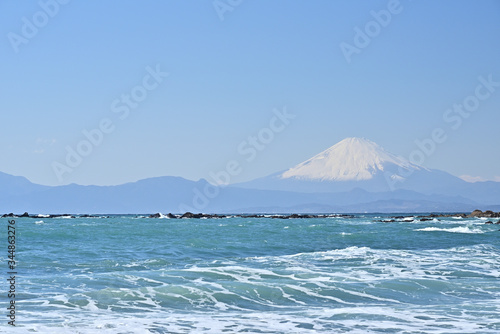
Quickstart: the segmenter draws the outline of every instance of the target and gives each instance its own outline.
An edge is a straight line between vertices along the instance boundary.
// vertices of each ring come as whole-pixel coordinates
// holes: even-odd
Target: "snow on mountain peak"
[[[326,150],[308,160],[297,165],[284,172],[280,177],[284,179],[293,178],[303,180],[338,181],[351,181],[368,180],[374,177],[377,172],[384,171],[384,168],[389,164],[406,169],[421,169],[421,167],[411,163],[405,159],[385,151],[382,147],[371,141],[363,138],[352,137],[343,140]]]

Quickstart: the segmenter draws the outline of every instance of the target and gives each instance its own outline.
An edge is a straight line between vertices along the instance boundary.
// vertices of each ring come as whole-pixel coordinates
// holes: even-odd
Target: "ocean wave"
[[[23,243],[28,248],[31,261],[23,277],[23,296],[19,298],[20,324],[16,333],[206,333],[241,332],[306,333],[371,333],[396,332],[441,334],[446,333],[500,333],[500,290],[495,284],[500,278],[500,257],[495,226],[478,225],[482,220],[447,221],[437,225],[433,222],[362,225],[361,221],[352,220],[339,223],[324,221],[285,222],[261,220],[248,223],[248,219],[198,224],[161,224],[150,221],[138,227],[136,221],[115,218],[112,222],[87,220],[87,224],[98,224],[98,233],[89,235],[96,227],[77,229],[72,226],[85,226],[79,218],[70,224],[50,224],[34,227],[36,233],[25,231],[34,241]],[[458,228],[484,232],[480,237],[450,233],[441,237],[437,234],[414,232],[415,228],[430,232],[437,227],[448,232]],[[50,248],[46,234],[55,230]],[[0,333],[8,328],[5,321],[0,327]],[[94,243],[88,240],[92,237],[98,237]]]
[[[448,280],[465,276],[490,277],[499,277],[500,267],[500,260],[497,256],[499,249],[490,245],[476,245],[472,246],[419,251],[407,250],[396,250],[374,249],[367,247],[359,247],[353,246],[342,249],[305,253],[300,253],[275,257],[267,257],[253,258],[253,261],[269,267],[279,267],[282,275],[292,274],[297,281],[310,279],[310,283],[319,278],[328,280],[332,282],[376,282],[388,279],[401,279]]]
[[[433,231],[433,232],[437,231],[442,232],[461,233],[476,234],[481,234],[486,232],[482,231],[484,230],[471,228],[467,226],[461,226],[457,227],[449,228],[429,227],[418,229],[413,230],[416,231]]]
[[[379,249],[355,246],[325,251],[296,253],[291,255],[226,259],[183,267],[160,266],[157,270],[122,272],[94,275],[86,279],[79,278],[86,286],[64,289],[64,293],[41,295],[38,299],[23,300],[23,331],[51,333],[217,333],[226,332],[327,333],[337,332],[362,333],[391,331],[440,334],[454,332],[499,333],[500,291],[490,285],[500,277],[500,261],[497,247],[485,244],[432,250],[409,250]],[[59,282],[50,281],[51,287]],[[108,280],[112,280],[113,286],[109,286]],[[438,299],[439,305],[433,304]]]
[[[162,333],[204,333],[211,334],[227,332],[276,333],[347,333],[352,334],[388,332],[441,334],[448,333],[498,333],[500,326],[496,320],[500,315],[498,301],[481,306],[460,303],[445,311],[441,307],[429,305],[401,307],[397,306],[347,306],[335,308],[327,307],[313,307],[297,310],[285,310],[278,312],[261,311],[257,312],[199,312],[185,313],[159,309],[154,311],[131,314],[121,314],[107,310],[96,311],[89,309],[82,310],[77,314],[62,310],[56,313],[48,312],[24,313],[23,327],[16,328],[16,333],[82,333],[122,333],[139,334]],[[33,318],[43,320],[36,323]]]

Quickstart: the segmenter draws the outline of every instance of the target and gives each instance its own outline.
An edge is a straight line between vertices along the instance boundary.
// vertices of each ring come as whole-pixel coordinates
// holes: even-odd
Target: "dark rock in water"
[[[78,216],[81,218],[109,218],[109,216],[100,216],[94,215],[85,214]]]
[[[485,224],[493,224],[493,222],[491,221],[486,221]]]
[[[494,224],[500,224],[500,219],[499,221]]]
[[[500,217],[500,213],[496,213],[490,210],[483,212],[480,210],[475,210],[467,217],[483,217],[492,218],[496,218]]]
[[[432,218],[422,218],[419,220],[423,222],[424,221],[431,221],[435,218],[430,219]]]
[[[500,217],[500,213],[496,213],[490,210],[488,210],[484,212],[484,217],[492,217],[497,218],[495,217]]]
[[[198,214],[194,214],[190,212],[187,212],[180,217],[180,218],[193,219],[198,219],[204,217],[204,215],[200,213]]]
[[[16,216],[12,213],[8,213],[10,214],[6,214],[2,215],[2,218],[12,218]]]
[[[187,212],[181,215],[175,215],[171,213],[167,214],[167,217],[171,219],[221,219],[233,217],[248,218],[259,218],[268,217],[274,219],[288,219],[321,218],[333,217],[344,218],[354,218],[354,215],[338,214],[321,215],[311,214],[297,214],[283,215],[277,214],[270,216],[266,216],[262,214],[248,214],[250,215],[242,214],[227,215],[213,214],[206,214],[200,213],[196,214],[189,212]],[[160,218],[164,216],[159,213],[148,215],[149,218]]]
[[[481,210],[475,210],[468,216],[471,217],[482,217],[483,213]]]
[[[28,212],[25,212],[24,214],[19,217],[23,218],[29,218],[30,217]]]
[[[163,215],[160,213],[154,213],[156,214],[152,214],[147,217],[149,218],[161,218]],[[171,219],[175,219],[178,217],[172,214],[173,213],[169,213],[165,216]]]
[[[189,212],[187,212],[183,214],[180,218],[192,218],[194,216],[193,213]]]

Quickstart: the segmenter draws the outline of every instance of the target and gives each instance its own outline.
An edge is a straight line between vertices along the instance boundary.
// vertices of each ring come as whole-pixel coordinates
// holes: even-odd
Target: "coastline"
[[[164,219],[213,219],[236,218],[260,218],[283,219],[307,219],[330,218],[340,218],[353,219],[360,215],[373,214],[381,214],[376,212],[368,213],[336,214],[337,213],[325,214],[299,214],[295,213],[291,214],[217,214],[195,213],[187,212],[182,214],[175,214],[169,213],[165,215],[161,213],[148,214],[144,215],[134,215],[139,218]],[[386,223],[409,218],[415,218],[421,221],[429,221],[435,219],[451,217],[468,218],[500,218],[500,212],[475,210],[470,213],[459,212],[455,213],[431,213],[427,215],[423,215],[420,213],[408,213],[404,215],[397,215],[383,214],[387,215],[387,219],[379,220],[374,220],[377,222],[382,222]],[[111,215],[69,214],[30,214],[26,212],[19,215],[13,213],[3,214],[0,218],[30,218],[34,219],[47,218],[109,218],[119,216],[115,214]],[[135,216],[127,214],[126,216]],[[500,224],[500,220],[496,224]],[[494,223],[490,221],[486,223]]]

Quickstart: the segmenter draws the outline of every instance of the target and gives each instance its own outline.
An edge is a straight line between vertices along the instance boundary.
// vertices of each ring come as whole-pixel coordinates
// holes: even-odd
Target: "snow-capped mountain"
[[[373,192],[392,191],[398,189],[410,190],[428,194],[439,193],[435,190],[449,189],[464,185],[465,181],[443,171],[433,170],[414,164],[403,158],[387,151],[377,144],[369,140],[361,138],[346,138],[333,146],[305,161],[287,170],[235,186],[255,189],[278,190],[304,192],[335,192],[348,191],[358,188]]]
[[[116,186],[86,186],[72,185],[48,187],[34,184],[22,177],[0,173],[0,213],[16,212],[55,213],[138,213],[169,212],[182,213],[186,211],[197,212],[235,213],[264,212],[408,212],[469,211],[479,208],[483,210],[497,210],[500,203],[500,182],[484,182],[470,183],[443,171],[429,169],[411,163],[403,158],[388,152],[375,143],[365,139],[347,138],[317,155],[287,170],[248,182],[219,188],[216,192],[206,180],[192,181],[177,177],[157,177]]]
[[[401,174],[408,174],[414,171],[427,169],[411,163],[405,159],[388,152],[372,141],[362,138],[354,138],[347,138],[310,159],[295,166],[286,171],[279,176],[283,179],[312,180],[327,181],[357,181],[373,179],[378,173],[400,169]],[[393,173],[389,177],[401,177],[400,175]]]

